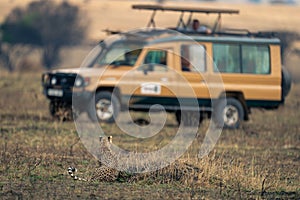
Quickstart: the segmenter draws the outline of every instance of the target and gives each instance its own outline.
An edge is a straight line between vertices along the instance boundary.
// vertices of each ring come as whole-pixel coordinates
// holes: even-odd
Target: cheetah
[[[130,182],[136,182],[140,180],[149,179],[153,180],[157,179],[163,181],[160,183],[168,183],[172,181],[183,181],[189,179],[188,177],[195,177],[201,170],[194,166],[188,164],[184,162],[176,161],[168,166],[158,170],[150,172],[140,173],[135,173],[131,174],[125,171],[117,170],[119,166],[118,162],[120,162],[119,158],[112,152],[111,148],[112,140],[112,135],[106,138],[100,137],[100,144],[98,166],[94,169],[93,174],[87,179],[76,176],[77,169],[73,167],[69,167],[68,170],[69,175],[75,180],[83,181],[98,182],[112,182],[120,180]]]
[[[99,138],[100,142],[100,146],[99,153],[100,159],[98,160],[99,166],[95,168],[95,169],[93,173],[90,178],[87,179],[76,176],[77,169],[73,167],[69,167],[68,170],[69,175],[75,180],[86,181],[104,181],[111,182],[117,180],[117,179],[119,175],[119,171],[110,166],[114,166],[117,164],[117,160],[116,156],[112,152],[110,147],[112,142],[112,136],[110,136],[106,138],[101,137]]]

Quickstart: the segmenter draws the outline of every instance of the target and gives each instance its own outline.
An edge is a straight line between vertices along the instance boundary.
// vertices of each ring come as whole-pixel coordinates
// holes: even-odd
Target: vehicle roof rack
[[[132,6],[133,9],[148,10],[155,10],[166,11],[185,12],[190,12],[201,13],[212,14],[210,13],[217,14],[238,14],[239,12],[239,10],[229,9],[220,9],[204,8],[200,8],[182,7],[167,6],[157,5],[141,5],[137,4]]]
[[[246,29],[222,29],[220,32],[221,22],[221,14],[238,14],[240,10],[230,9],[224,9],[202,8],[180,7],[173,6],[151,5],[140,4],[131,5],[133,9],[146,10],[152,10],[153,12],[147,27],[150,28],[152,27],[155,28],[155,23],[154,19],[155,17],[156,11],[166,11],[181,12],[181,14],[176,28],[168,28],[179,32],[187,34],[207,35],[234,36],[245,36],[252,37],[271,38],[276,37],[276,32],[251,32]],[[217,14],[219,14],[211,33],[203,33],[195,31],[189,30],[187,28],[192,18],[193,13]],[[145,31],[131,32],[124,32],[117,30],[104,29],[103,31],[110,35],[113,34],[122,34],[128,37],[132,37],[149,38],[150,34],[157,36],[167,32],[157,29],[151,31],[146,29]],[[183,16],[185,12],[191,13],[186,24],[184,21]]]
[[[246,36],[250,37],[267,38],[272,38],[276,36],[276,33],[274,32],[251,32],[247,29],[225,29],[220,32],[215,32],[214,34],[220,35],[237,36]]]
[[[267,38],[275,38],[276,36],[276,32],[250,32],[249,30],[245,29],[224,29],[224,30],[211,33],[203,33],[195,31],[179,30],[175,28],[170,28],[172,29],[185,34],[196,35],[205,35],[230,36],[244,36],[248,37]]]
[[[133,9],[145,10],[149,10],[153,11],[147,27],[154,27],[156,26],[154,18],[155,18],[156,12],[157,11],[166,11],[181,12],[177,25],[177,28],[184,27],[182,28],[187,28],[191,21],[193,13],[216,14],[219,16],[216,20],[213,28],[213,32],[215,32],[218,27],[220,30],[221,24],[221,15],[224,14],[239,14],[239,10],[231,9],[221,9],[205,8],[201,8],[181,7],[171,6],[155,5],[151,5],[137,4],[132,6]],[[185,24],[183,17],[186,12],[190,13],[188,20]]]

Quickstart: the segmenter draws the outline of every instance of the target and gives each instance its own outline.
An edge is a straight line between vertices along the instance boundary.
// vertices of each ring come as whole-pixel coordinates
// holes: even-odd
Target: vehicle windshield
[[[102,52],[103,49],[101,45],[100,44],[98,45],[90,51],[90,52],[85,58],[80,67],[81,68],[88,68],[93,67],[93,66],[95,63],[95,61],[99,56]]]
[[[142,49],[142,47],[141,43],[136,43],[125,41],[121,41],[123,42],[119,42],[112,44],[110,48],[108,48],[106,52],[98,59],[97,64],[101,66],[104,65],[108,65],[121,66],[119,65],[133,66],[135,63]]]
[[[135,62],[136,62],[141,51],[144,45],[143,43],[135,41],[121,40],[109,44],[102,42],[93,49],[89,54],[84,61],[81,67],[90,68],[92,67],[97,68],[109,65],[118,66],[134,66]]]

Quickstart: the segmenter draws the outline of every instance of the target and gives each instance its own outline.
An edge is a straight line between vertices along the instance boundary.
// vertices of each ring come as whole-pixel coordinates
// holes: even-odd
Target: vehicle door
[[[176,96],[177,86],[175,82],[176,72],[172,69],[174,64],[174,60],[173,51],[171,48],[145,48],[141,54],[138,60],[135,68],[128,73],[126,80],[126,87],[122,87],[122,91],[125,95],[125,101],[128,102],[130,107],[135,107],[146,108],[150,106],[155,104],[159,104],[165,106],[172,106],[177,105],[176,100]]]
[[[192,42],[194,43],[184,43],[180,44],[180,56],[178,56],[179,70],[181,77],[181,83],[178,84],[179,96],[185,99],[187,102],[192,100],[192,98],[197,98],[200,106],[209,106],[211,101],[210,98],[210,94],[207,83],[209,78],[208,73],[207,67],[209,62],[209,57],[206,50],[210,47],[208,43],[198,43]]]

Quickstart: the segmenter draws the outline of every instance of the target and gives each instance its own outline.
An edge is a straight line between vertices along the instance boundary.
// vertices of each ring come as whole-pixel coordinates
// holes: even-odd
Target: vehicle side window
[[[228,73],[241,73],[240,62],[240,56],[239,45],[233,44],[214,44],[213,47],[213,52],[214,70],[215,72]]]
[[[271,70],[270,63],[270,53],[268,45],[244,44],[240,45],[236,44],[213,44],[213,48],[214,72],[227,73],[234,73],[257,74],[270,74]]]
[[[205,72],[206,70],[206,51],[204,46],[199,44],[191,44],[189,45],[182,45],[181,48],[181,63],[182,71],[191,72]]]
[[[152,50],[148,52],[144,60],[143,65],[141,68],[141,70],[161,72],[166,72],[167,70],[167,51],[163,50]]]
[[[269,50],[268,46],[262,45],[242,45],[242,69],[243,73],[258,74],[270,74],[270,59]]]

